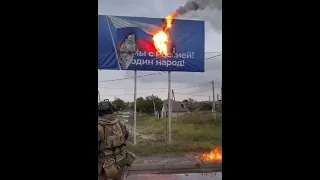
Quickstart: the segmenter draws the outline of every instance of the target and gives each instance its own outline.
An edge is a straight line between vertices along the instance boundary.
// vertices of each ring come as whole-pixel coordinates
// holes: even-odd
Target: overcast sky
[[[172,81],[171,86],[174,91],[176,100],[181,101],[188,98],[192,98],[199,101],[205,100],[209,100],[209,95],[212,100],[212,86],[209,82],[213,81],[217,82],[215,85],[215,94],[220,94],[220,89],[222,78],[222,56],[221,56],[205,61],[205,73],[183,72],[171,72],[171,79]],[[101,15],[138,16],[143,17],[152,17],[161,18],[166,17],[169,13],[174,11],[180,6],[184,5],[187,0],[98,0],[98,14]],[[133,97],[134,79],[130,78],[133,76],[133,71],[128,71],[98,70],[98,81],[106,81],[108,82],[99,82],[99,88],[101,99],[109,99],[120,98],[126,101],[133,101]],[[222,51],[222,35],[220,27],[222,23],[221,12],[206,9],[201,12],[191,12],[180,18],[193,19],[200,19],[206,21],[205,42],[205,52],[218,52]],[[142,96],[144,97],[153,94],[158,96],[163,99],[167,99],[168,95],[167,89],[168,87],[168,77],[167,72],[143,71],[138,71],[136,75],[141,76],[148,74],[157,74],[138,78],[137,79],[137,98]],[[208,53],[205,58],[208,58],[221,53]],[[122,78],[129,78],[125,80],[107,81]]]

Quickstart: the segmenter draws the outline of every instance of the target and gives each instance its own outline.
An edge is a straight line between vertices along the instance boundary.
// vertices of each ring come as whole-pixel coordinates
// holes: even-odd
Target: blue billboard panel
[[[167,48],[168,52],[166,56],[160,53],[155,46],[153,39],[154,35],[163,30],[164,24],[163,19],[159,18],[129,17],[117,16],[98,15],[98,69],[121,70],[160,71],[176,71],[199,72],[204,72],[204,21],[184,20],[175,19],[172,23],[172,27],[167,33],[168,37]]]

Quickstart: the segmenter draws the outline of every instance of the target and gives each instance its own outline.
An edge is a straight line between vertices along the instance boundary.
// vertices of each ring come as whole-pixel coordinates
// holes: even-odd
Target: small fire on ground
[[[200,158],[202,160],[206,162],[218,162],[216,161],[221,162],[222,160],[222,149],[220,148],[215,148],[213,149],[209,152],[203,153]]]

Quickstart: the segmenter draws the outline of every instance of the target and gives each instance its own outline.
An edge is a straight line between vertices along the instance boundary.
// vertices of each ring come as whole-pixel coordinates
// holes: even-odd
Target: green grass
[[[221,146],[222,138],[221,139],[222,132],[221,125],[222,121],[222,117],[221,113],[217,113],[217,120],[213,122],[212,116],[210,112],[195,112],[190,115],[186,115],[181,117],[176,118],[172,118],[172,143],[167,145],[166,140],[166,122],[164,119],[160,120],[157,120],[153,117],[142,118],[137,120],[137,126],[140,130],[140,134],[144,136],[152,134],[152,138],[148,139],[137,136],[137,143],[134,147],[129,141],[128,148],[135,153],[139,155],[145,155],[167,153],[178,153],[193,152],[206,151],[218,146]]]

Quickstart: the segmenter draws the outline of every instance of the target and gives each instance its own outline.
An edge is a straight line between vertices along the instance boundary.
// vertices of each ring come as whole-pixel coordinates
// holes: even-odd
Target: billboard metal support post
[[[171,123],[172,111],[171,90],[171,73],[172,72],[168,71],[168,142],[170,145],[171,141]]]
[[[133,128],[134,132],[133,133],[134,137],[133,142],[135,146],[136,142],[136,102],[137,86],[137,72],[135,69],[134,74],[134,123]]]

